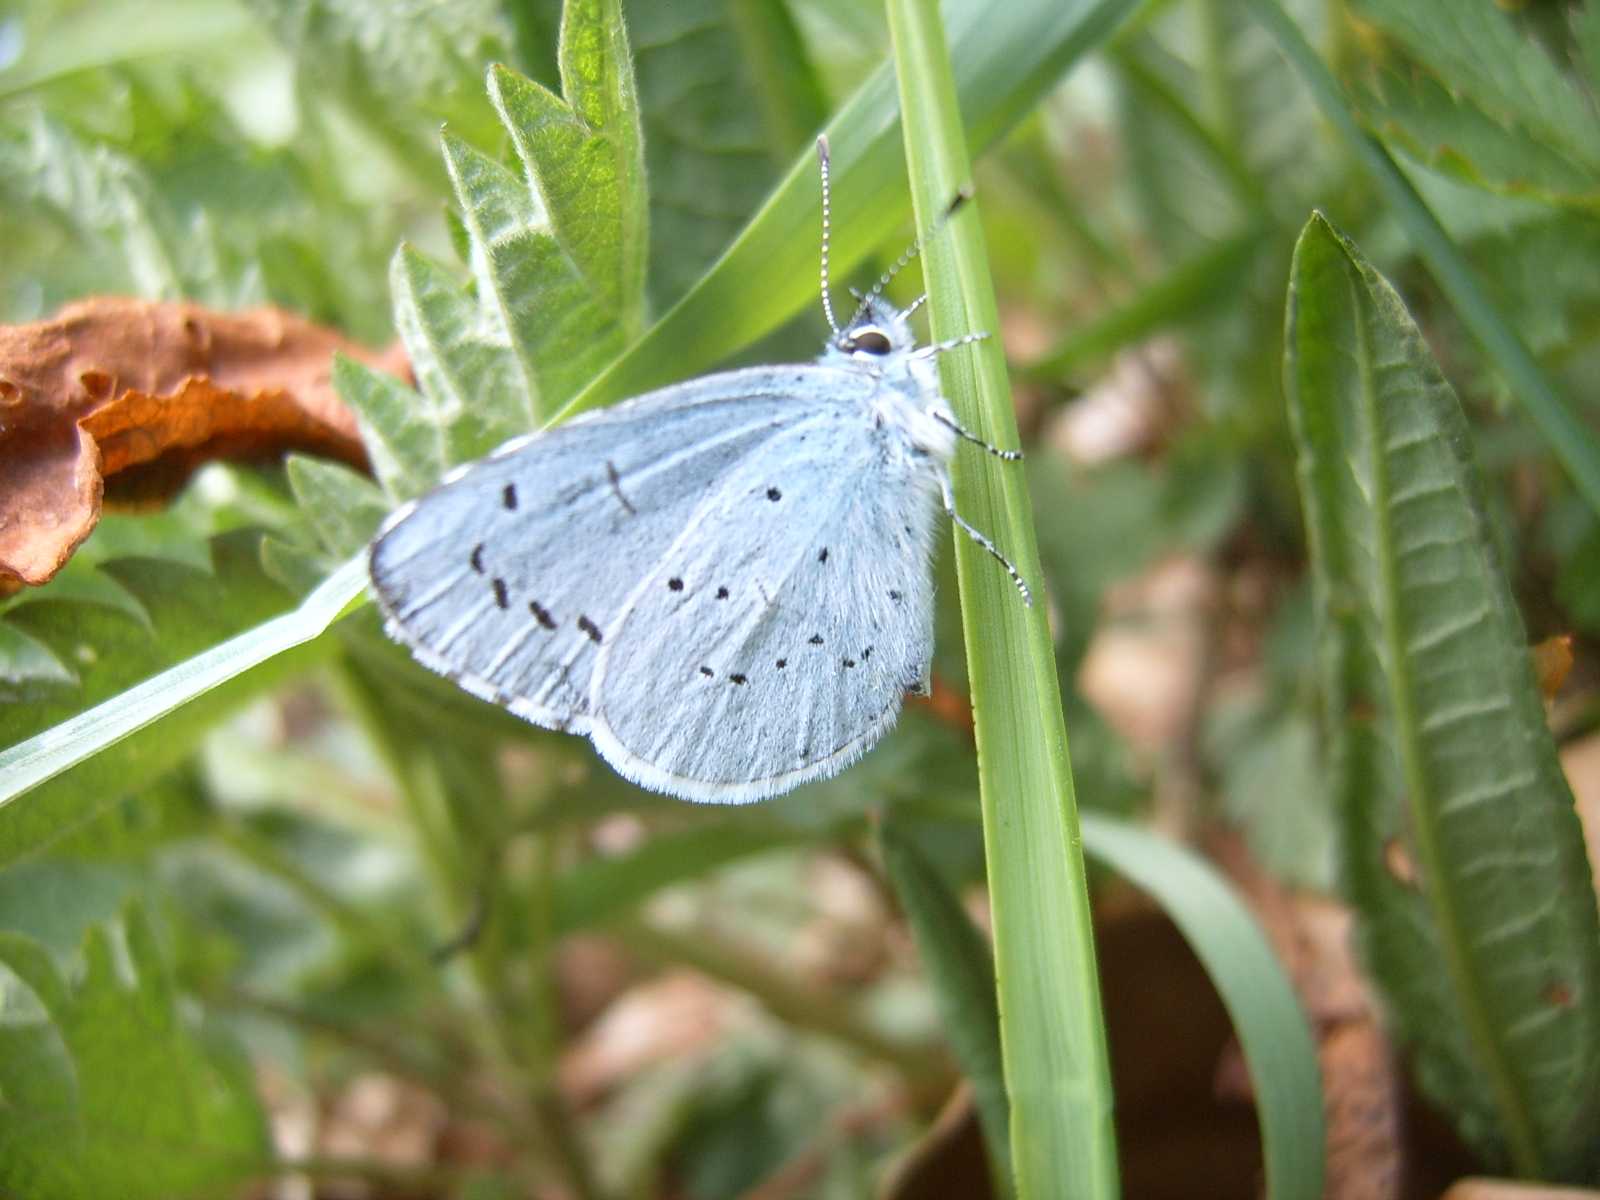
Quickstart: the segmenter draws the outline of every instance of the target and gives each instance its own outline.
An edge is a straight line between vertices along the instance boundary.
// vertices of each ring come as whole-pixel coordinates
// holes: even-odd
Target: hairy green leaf
[[[1600,919],[1572,798],[1556,758],[1532,674],[1523,627],[1491,540],[1468,433],[1459,405],[1399,298],[1349,241],[1316,215],[1298,243],[1291,282],[1285,373],[1315,573],[1326,716],[1331,727],[1334,793],[1344,827],[1344,873],[1361,919],[1362,944],[1403,1041],[1413,1045],[1422,1086],[1453,1115],[1464,1137],[1488,1158],[1538,1177],[1575,1177],[1589,1166],[1600,1108]]]
[[[389,509],[383,494],[362,476],[344,465],[293,454],[286,462],[287,477],[294,495],[324,550],[342,561],[363,550]]]

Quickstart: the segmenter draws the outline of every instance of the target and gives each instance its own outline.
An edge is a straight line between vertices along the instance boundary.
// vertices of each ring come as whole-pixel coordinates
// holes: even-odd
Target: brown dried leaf
[[[335,349],[379,367],[379,356],[303,319],[271,308],[223,314],[191,304],[104,297],[73,303],[45,322],[0,327],[0,510],[0,583],[46,583],[96,524],[108,482],[115,496],[166,497],[202,462],[216,458],[254,458],[296,449],[366,465],[353,414],[342,405],[331,385],[331,361]]]

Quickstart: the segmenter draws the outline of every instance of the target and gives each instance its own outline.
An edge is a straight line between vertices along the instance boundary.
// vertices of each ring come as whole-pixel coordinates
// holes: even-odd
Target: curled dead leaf
[[[382,368],[381,356],[301,318],[272,308],[222,314],[191,304],[106,297],[76,302],[46,321],[0,328],[0,503],[0,586],[45,583],[95,526],[109,485],[112,497],[165,498],[200,464],[215,458],[257,458],[296,449],[366,466],[355,418],[333,391],[330,365],[335,350]]]

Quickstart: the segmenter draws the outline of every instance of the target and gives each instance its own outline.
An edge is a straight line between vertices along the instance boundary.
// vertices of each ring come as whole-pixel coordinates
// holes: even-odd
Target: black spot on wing
[[[507,483],[503,488],[502,499],[504,508],[509,511],[516,511],[518,506],[518,498],[515,483]]]
[[[482,560],[482,556],[484,549],[484,545],[480,543],[475,545],[469,557],[469,564],[473,571],[481,575],[485,573],[485,568]]]
[[[495,577],[491,582],[496,604],[501,609],[509,609],[509,596],[507,584],[503,578]]]
[[[557,629],[557,623],[552,614],[536,600],[531,600],[528,606],[530,612],[536,619],[541,626],[548,630],[553,630]]]
[[[577,621],[578,628],[586,634],[594,643],[599,644],[603,641],[600,629],[585,615],[580,615]]]

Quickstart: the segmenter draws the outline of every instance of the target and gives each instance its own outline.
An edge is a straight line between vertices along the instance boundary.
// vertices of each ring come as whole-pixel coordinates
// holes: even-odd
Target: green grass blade
[[[1298,72],[1323,113],[1370,173],[1417,253],[1422,257],[1461,319],[1502,374],[1592,508],[1600,513],[1600,442],[1563,399],[1508,322],[1498,311],[1463,255],[1382,145],[1360,127],[1335,79],[1276,0],[1247,0],[1257,19],[1267,28]]]
[[[1020,1196],[1111,1197],[1118,1190],[1112,1105],[1087,893],[1055,661],[1042,602],[1025,609],[1008,577],[987,554],[958,533],[957,560],[975,721],[1006,1084],[1010,1100],[1012,1165]],[[888,7],[905,127],[906,156],[930,294],[930,322],[935,340],[999,327],[978,214],[964,211],[930,239],[933,226],[971,176],[952,68],[936,0],[892,0]],[[989,534],[1029,580],[1041,578],[1033,525],[1022,471],[965,446],[953,466],[957,501],[966,518]],[[994,445],[1015,446],[1018,438],[1001,349],[990,340],[941,358],[944,391],[968,428]]]
[[[315,638],[364,597],[366,582],[365,555],[344,564],[306,598],[297,608],[163,672],[97,706],[0,752],[0,807],[255,666]]]
[[[1316,215],[1297,244],[1291,280],[1285,371],[1321,621],[1324,709],[1331,726],[1336,806],[1344,824],[1345,883],[1360,914],[1364,952],[1426,1091],[1455,1116],[1461,1135],[1489,1159],[1535,1177],[1579,1177],[1595,1151],[1593,1132],[1600,1123],[1600,920],[1572,795],[1561,772],[1531,668],[1525,631],[1494,547],[1464,415],[1399,297],[1347,239]]]
[[[1113,819],[1086,813],[1081,822],[1085,851],[1152,896],[1179,928],[1211,978],[1229,1014],[1249,1068],[1262,1139],[1269,1200],[1313,1200],[1322,1195],[1324,1131],[1319,1067],[1309,1025],[1285,974],[1254,918],[1210,865],[1192,853],[1153,834]]]

